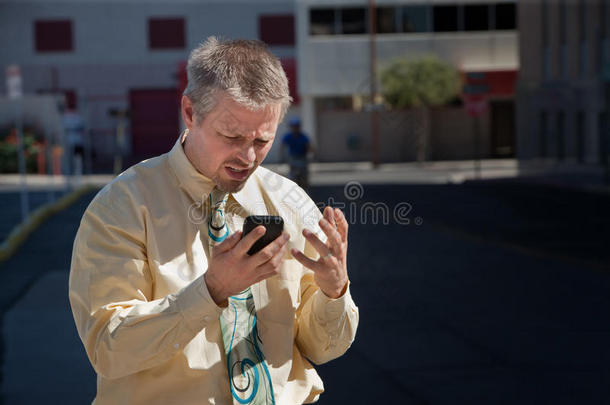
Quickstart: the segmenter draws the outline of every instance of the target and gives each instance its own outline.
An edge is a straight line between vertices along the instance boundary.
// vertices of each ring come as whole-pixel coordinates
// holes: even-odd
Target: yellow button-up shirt
[[[69,297],[78,332],[97,375],[97,395],[92,404],[232,404],[222,337],[218,319],[223,309],[212,301],[203,277],[208,265],[207,200],[214,183],[195,169],[184,153],[182,145],[186,132],[168,153],[133,166],[103,188],[92,201],[84,214],[74,242],[69,285]],[[314,282],[313,273],[298,262],[286,251],[280,274],[251,286],[257,313],[257,324],[272,382],[276,404],[291,404],[315,401],[323,391],[323,383],[309,361],[320,364],[342,355],[354,340],[359,313],[348,291],[339,299],[329,299]],[[306,227],[326,241],[317,223],[322,216],[318,208],[302,189],[293,182],[262,167],[258,167],[240,192],[231,194],[226,210],[233,224],[239,224],[246,215],[281,215],[285,221],[284,230],[290,234],[289,245],[315,259],[319,256],[300,231]]]

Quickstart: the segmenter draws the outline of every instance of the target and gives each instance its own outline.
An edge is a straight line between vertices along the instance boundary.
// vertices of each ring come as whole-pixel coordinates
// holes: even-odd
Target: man
[[[299,119],[295,117],[291,119],[289,124],[291,131],[285,134],[282,139],[282,157],[285,162],[288,153],[290,170],[290,178],[300,186],[304,188],[308,187],[308,154],[312,149],[309,139],[300,129],[301,124]]]
[[[321,364],[342,355],[354,340],[359,313],[350,296],[346,262],[348,223],[340,211],[325,207],[323,215],[302,189],[287,179],[259,166],[272,146],[276,129],[291,101],[286,77],[278,60],[258,41],[219,41],[212,37],[191,53],[188,64],[189,83],[182,99],[182,116],[187,128],[170,152],[131,167],[98,193],[84,214],[75,242],[70,277],[69,296],[77,328],[90,360],[97,373],[97,395],[93,404],[290,404],[315,402],[324,388],[310,362]],[[284,233],[255,255],[246,254],[250,247],[265,232],[261,225],[243,237],[240,230],[246,215],[281,215],[285,222]]]
[[[85,128],[83,119],[74,107],[74,105],[68,105],[63,115],[63,122],[66,140],[67,156],[66,154],[67,170],[67,175],[82,175],[82,167],[84,151],[84,147],[83,136]]]

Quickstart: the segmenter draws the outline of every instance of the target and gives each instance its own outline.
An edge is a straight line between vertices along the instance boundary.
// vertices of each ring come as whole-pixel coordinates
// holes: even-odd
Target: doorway
[[[177,88],[169,89],[141,89],[131,90],[129,96],[132,143],[132,157],[137,161],[153,157],[169,151],[175,142],[179,134],[179,118],[180,106]]]
[[[491,150],[491,156],[497,158],[511,158],[515,156],[515,123],[514,100],[490,100],[491,114],[491,140],[490,144]]]

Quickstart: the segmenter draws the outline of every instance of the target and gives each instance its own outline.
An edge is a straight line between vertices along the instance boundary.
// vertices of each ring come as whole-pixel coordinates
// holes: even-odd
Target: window
[[[548,82],[551,78],[551,62],[550,64],[551,56],[550,47],[551,46],[547,45],[543,48],[543,64],[542,69],[543,79]]]
[[[560,43],[562,44],[566,43],[566,39],[567,35],[566,30],[566,14],[567,8],[566,1],[564,0],[559,0],[559,31]]]
[[[73,36],[72,21],[68,20],[46,20],[44,21],[35,21],[34,28],[35,48],[37,52],[58,52],[73,51]]]
[[[444,5],[440,6],[433,6],[434,28],[434,32],[454,32],[458,30],[458,7],[449,5]]]
[[[586,7],[585,0],[579,0],[578,8],[579,30],[579,39],[582,41],[586,39],[586,30],[587,26],[586,13]]]
[[[467,31],[484,31],[489,29],[489,7],[486,5],[468,5],[464,6],[464,29]]]
[[[586,7],[585,0],[579,0],[579,16],[579,42],[580,46],[579,71],[581,77],[585,77],[587,72],[588,66],[587,62],[588,56],[588,47],[586,31],[587,26],[586,11]]]
[[[601,0],[600,3],[596,41],[596,73],[602,73],[604,70],[605,56],[606,54],[604,50],[610,45],[608,25],[610,22],[609,13],[610,15],[610,0]]]
[[[541,111],[539,115],[539,122],[540,126],[539,131],[539,151],[540,157],[547,157],[547,144],[548,122],[548,113],[545,111]]]
[[[562,111],[557,114],[556,120],[557,119],[556,137],[557,153],[557,159],[560,161],[565,159],[565,113]]]
[[[512,30],[516,29],[517,25],[516,14],[516,8],[515,3],[499,3],[495,5],[495,29],[500,30]],[[543,14],[543,18],[546,18],[546,12],[547,8],[543,6],[545,10],[545,14]]]
[[[585,142],[584,142],[586,134],[585,117],[585,111],[578,111],[577,116],[577,132],[576,137],[577,135],[577,158],[579,163],[583,163],[585,159],[584,160],[585,148]]]
[[[566,0],[559,0],[559,25],[560,47],[559,58],[560,74],[561,78],[566,79],[568,70],[567,51],[567,34],[566,19],[567,7]]]
[[[336,33],[335,26],[335,9],[310,9],[310,35],[331,35]]]
[[[542,49],[542,57],[542,76],[545,81],[550,80],[550,47],[549,43],[548,22],[548,5],[547,0],[542,0],[541,9],[541,22],[540,29],[541,27]],[[497,11],[496,13],[496,19],[497,17]]]
[[[603,112],[598,115],[598,129],[599,151],[598,149],[599,157],[599,163],[605,165],[610,164],[610,143],[607,134],[610,129],[609,115],[607,112]]]
[[[428,6],[405,6],[401,8],[402,30],[404,32],[431,32],[429,14],[431,10]]]
[[[259,17],[259,38],[261,40],[269,45],[285,45],[292,46],[295,44],[294,25],[294,15],[263,15]]]
[[[391,7],[379,7],[376,11],[376,23],[377,33],[393,33],[398,32],[396,25],[396,9]]]
[[[185,49],[185,27],[183,18],[150,18],[148,23],[149,49]]]
[[[346,8],[340,9],[341,29],[341,34],[363,34],[367,32],[367,26],[366,13],[364,8]]]

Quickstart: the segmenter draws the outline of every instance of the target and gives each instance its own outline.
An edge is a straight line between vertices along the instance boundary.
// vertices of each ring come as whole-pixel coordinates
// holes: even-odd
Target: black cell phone
[[[258,252],[282,234],[284,222],[282,217],[278,216],[260,215],[253,215],[245,218],[245,221],[243,225],[242,238],[259,225],[263,225],[266,229],[266,233],[256,241],[247,253],[252,255]]]

